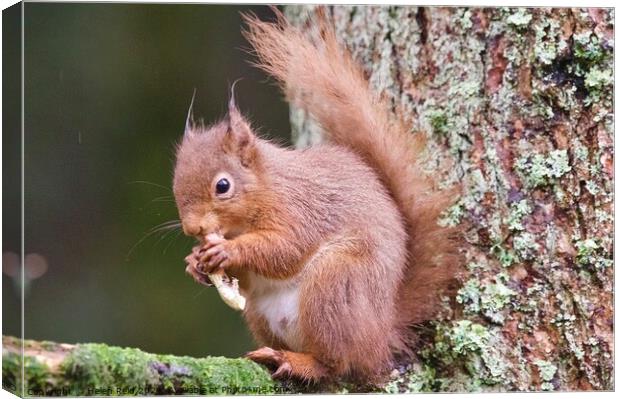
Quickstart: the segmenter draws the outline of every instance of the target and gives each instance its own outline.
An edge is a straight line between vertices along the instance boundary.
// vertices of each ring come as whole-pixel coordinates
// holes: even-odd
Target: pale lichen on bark
[[[401,109],[412,124],[412,132],[430,137],[427,169],[446,185],[460,180],[466,188],[457,205],[447,212],[443,223],[467,223],[466,244],[467,262],[460,277],[463,285],[445,319],[437,324],[434,340],[420,350],[420,361],[386,387],[390,390],[564,390],[613,388],[613,107],[613,9],[524,8],[443,8],[334,6],[330,9],[338,36],[365,69],[372,87],[388,96]],[[315,142],[318,130],[314,125],[310,140],[308,115],[293,109],[292,122],[299,145]],[[303,23],[311,6],[289,6],[286,11],[295,23]]]

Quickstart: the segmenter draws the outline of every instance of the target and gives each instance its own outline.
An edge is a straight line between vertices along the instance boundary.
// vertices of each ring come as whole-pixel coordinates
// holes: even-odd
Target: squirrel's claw
[[[292,372],[292,367],[290,363],[285,361],[278,367],[278,369],[270,376],[274,379],[287,379],[291,376]]]
[[[197,246],[192,249],[192,253],[185,257],[185,262],[187,263],[186,270],[185,268],[186,273],[193,277],[195,281],[203,285],[207,286],[211,286],[213,285],[207,275],[200,269],[202,269],[198,259],[204,251],[203,252],[202,248]]]
[[[248,352],[245,357],[257,363],[277,367],[276,371],[271,374],[272,378],[277,379],[286,379],[291,377],[292,371],[292,366],[285,358],[282,352],[283,351],[275,350],[269,347],[263,347],[254,351]]]
[[[245,357],[257,363],[264,364],[275,365],[279,365],[283,362],[283,358],[281,352],[273,349],[269,347],[263,347],[256,350],[246,353]]]
[[[202,273],[194,266],[190,264],[188,264],[185,270],[187,274],[188,274],[194,278],[194,280],[200,284],[207,286],[211,286],[213,285],[208,277]]]
[[[200,257],[198,263],[202,268],[204,272],[209,274],[214,272],[215,270],[219,268],[223,269],[230,266],[230,261],[228,253],[223,242],[215,245],[204,252],[204,255]]]

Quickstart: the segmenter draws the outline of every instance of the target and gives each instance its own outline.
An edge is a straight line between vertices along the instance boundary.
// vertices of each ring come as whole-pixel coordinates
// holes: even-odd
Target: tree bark
[[[465,191],[456,205],[447,211],[440,223],[466,225],[461,289],[426,332],[415,363],[399,371],[385,389],[390,392],[506,390],[613,390],[613,109],[613,9],[565,9],[362,7],[332,7],[332,18],[340,38],[364,68],[373,87],[391,99],[393,110],[400,109],[412,125],[412,134],[425,134],[429,139],[426,169],[446,187],[461,181]],[[92,344],[73,345],[28,341],[22,358],[20,340],[3,336],[3,387],[23,395],[100,395],[145,393],[282,393],[263,368],[242,359],[207,358],[203,359],[148,354],[135,349]],[[321,140],[320,130],[302,110],[290,110],[296,145],[304,146]],[[302,24],[311,6],[287,6],[287,13],[297,23]],[[26,392],[20,392],[22,360],[26,373]],[[362,389],[341,387],[330,390]]]
[[[429,136],[427,170],[446,186],[462,181],[464,192],[456,205],[447,211],[441,223],[466,225],[465,250],[467,260],[460,277],[463,286],[434,327],[431,338],[419,349],[419,361],[386,388],[391,391],[563,390],[613,390],[613,105],[613,9],[519,8],[442,8],[338,6],[330,8],[337,34],[366,72],[372,87],[389,97],[395,111],[398,107],[412,123],[412,132]],[[301,147],[320,140],[320,130],[303,111],[292,109],[291,116],[295,142]],[[297,24],[302,25],[313,6],[288,6],[285,12]]]

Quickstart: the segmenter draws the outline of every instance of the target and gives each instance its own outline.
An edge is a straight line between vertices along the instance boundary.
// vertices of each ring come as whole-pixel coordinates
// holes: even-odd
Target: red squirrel
[[[185,234],[196,237],[201,241],[187,258],[189,273],[203,283],[205,274],[220,269],[239,279],[242,294],[248,299],[243,315],[254,337],[263,347],[247,354],[251,360],[274,367],[273,377],[318,381],[333,378],[374,381],[385,377],[394,365],[395,355],[410,353],[415,339],[410,326],[433,318],[438,308],[439,293],[453,277],[458,258],[454,230],[438,226],[437,219],[454,198],[454,191],[437,191],[418,163],[424,144],[420,134],[412,135],[408,126],[390,113],[389,103],[370,89],[362,71],[345,49],[340,47],[333,28],[320,8],[311,24],[312,36],[291,25],[278,10],[276,22],[264,22],[251,15],[243,15],[249,29],[243,33],[256,51],[257,65],[277,80],[291,103],[308,111],[322,127],[327,142],[302,149],[283,148],[258,137],[238,109],[232,94],[226,118],[210,127],[189,122],[177,152],[173,189]]]

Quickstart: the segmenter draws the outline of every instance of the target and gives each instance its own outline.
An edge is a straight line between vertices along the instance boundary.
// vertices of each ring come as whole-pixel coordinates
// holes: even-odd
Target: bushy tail
[[[323,8],[318,8],[314,20],[310,22],[308,31],[304,32],[288,23],[283,15],[276,9],[277,22],[271,23],[262,21],[251,15],[244,15],[249,31],[243,32],[256,51],[258,59],[257,65],[278,80],[289,100],[295,105],[307,110],[323,128],[325,136],[332,142],[350,148],[363,157],[377,172],[400,208],[408,224],[410,240],[410,263],[400,297],[404,324],[418,323],[431,318],[436,310],[436,297],[439,289],[445,287],[453,276],[456,263],[454,231],[437,226],[437,217],[454,198],[455,192],[437,192],[418,164],[425,143],[421,134],[413,135],[408,127],[398,118],[392,117],[387,101],[371,91],[361,69],[338,43],[333,29],[328,22]]]

